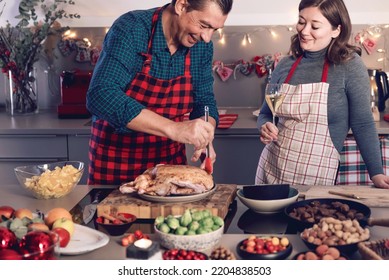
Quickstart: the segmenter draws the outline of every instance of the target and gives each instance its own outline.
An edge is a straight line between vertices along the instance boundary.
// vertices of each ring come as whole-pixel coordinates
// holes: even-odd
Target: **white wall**
[[[272,0],[268,1],[260,0],[235,0],[233,8],[225,25],[233,26],[264,25],[290,25],[296,23],[297,13],[297,7],[300,0]],[[62,23],[70,26],[89,27],[103,27],[110,26],[115,19],[120,15],[129,10],[149,8],[159,6],[171,1],[169,0],[75,0],[76,4],[69,12],[76,12],[81,15],[81,19],[68,22],[62,20]],[[389,23],[389,2],[385,0],[344,0],[348,8],[353,24],[385,24]],[[7,19],[15,22],[14,17],[17,13],[18,1],[12,0],[4,0],[8,2],[4,12],[0,20],[0,25],[3,26]]]

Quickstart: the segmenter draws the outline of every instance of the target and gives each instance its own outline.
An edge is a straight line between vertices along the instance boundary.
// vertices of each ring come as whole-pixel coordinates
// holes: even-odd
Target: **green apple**
[[[66,229],[70,234],[70,236],[72,236],[74,232],[74,222],[71,220],[67,218],[60,218],[56,220],[55,220],[52,226],[52,229],[58,228],[58,227]]]

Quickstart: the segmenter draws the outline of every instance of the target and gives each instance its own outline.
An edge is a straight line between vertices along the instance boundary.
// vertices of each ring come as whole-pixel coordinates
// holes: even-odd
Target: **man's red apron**
[[[301,56],[293,65],[285,81],[282,85],[282,90],[286,95],[284,100],[276,113],[279,118],[278,126],[279,130],[278,141],[267,144],[261,155],[258,165],[255,184],[272,184],[287,183],[297,185],[334,185],[339,163],[339,154],[334,146],[330,136],[328,124],[327,110],[328,90],[329,84],[326,83],[329,66],[327,60],[324,64],[321,83],[302,84],[294,86],[288,84],[294,72],[302,58]]]
[[[133,180],[147,169],[160,163],[171,164],[187,164],[185,145],[166,138],[134,131],[126,134],[118,134],[113,127],[103,120],[96,120],[92,126],[92,136],[90,142],[89,155],[90,163],[88,184],[120,184]],[[182,121],[185,114],[191,111],[193,107],[192,86],[192,81],[190,73],[190,51],[186,54],[184,75],[168,80],[157,79],[149,75],[152,57],[151,53],[152,39],[154,35],[157,22],[161,9],[157,9],[153,16],[152,31],[148,45],[148,54],[143,54],[145,61],[142,70],[137,74],[127,90],[126,94],[144,105],[149,109],[165,117],[175,121]]]

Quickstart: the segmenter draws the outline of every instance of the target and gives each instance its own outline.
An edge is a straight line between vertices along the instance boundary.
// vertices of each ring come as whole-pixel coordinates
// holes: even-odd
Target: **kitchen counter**
[[[89,134],[90,130],[89,119],[59,119],[56,112],[51,110],[44,110],[35,115],[9,117],[5,112],[0,112],[0,134],[60,134]],[[245,108],[230,107],[229,108],[219,108],[225,110],[227,114],[238,114],[238,118],[232,126],[228,129],[217,129],[215,133],[217,135],[222,135],[237,134],[246,135],[258,134],[258,130],[256,127],[256,117],[252,114],[257,108]],[[383,114],[381,114],[381,121],[376,122],[377,130],[379,134],[389,134],[389,122],[383,121]]]
[[[288,232],[287,225],[278,219],[280,215],[271,216],[255,214],[236,199],[236,206],[226,218],[228,228],[221,241],[221,245],[228,248],[236,254],[236,245],[240,241],[246,238],[251,234],[264,235],[279,235],[284,233],[289,239],[293,246],[293,251],[290,257],[291,259],[297,253],[308,250],[295,232]],[[3,185],[0,189],[0,205],[9,205],[15,208],[25,207],[31,209],[38,209],[45,212],[55,207],[63,207],[70,210],[80,203],[80,201],[84,201],[88,194],[93,188],[86,185],[79,185],[68,195],[62,198],[50,200],[39,200],[34,198],[28,192],[17,185]],[[125,252],[125,248],[120,245],[120,236],[118,237],[110,237],[110,241],[106,246],[84,254],[71,256],[61,256],[61,259],[85,260],[114,259],[126,259]],[[389,228],[375,226],[370,228],[371,232],[371,241],[389,237]],[[373,218],[379,218],[388,217],[389,208],[371,208]],[[305,186],[303,187],[298,187],[301,193],[305,192],[310,188]],[[358,259],[360,257],[357,252],[352,258]],[[107,186],[97,186],[94,188],[107,188]],[[155,237],[151,235],[152,240]],[[263,219],[267,220],[266,224]],[[115,189],[115,186],[110,187]]]

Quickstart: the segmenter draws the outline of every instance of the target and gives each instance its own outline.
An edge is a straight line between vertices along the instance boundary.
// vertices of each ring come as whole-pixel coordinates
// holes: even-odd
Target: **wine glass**
[[[285,93],[280,92],[281,86],[281,84],[275,84],[269,83],[266,85],[265,94],[265,99],[269,107],[272,112],[273,118],[273,123],[275,126],[275,122],[276,112],[282,103],[285,97]]]

